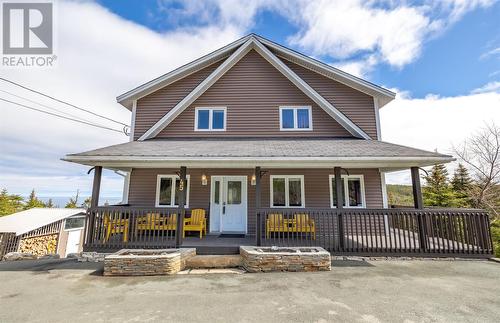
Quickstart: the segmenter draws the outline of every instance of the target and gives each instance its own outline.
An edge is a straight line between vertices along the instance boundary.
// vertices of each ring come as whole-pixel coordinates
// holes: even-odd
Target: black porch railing
[[[123,248],[172,248],[176,246],[176,229],[179,218],[177,210],[173,210],[154,208],[146,208],[124,207],[113,206],[111,207],[99,207],[88,209],[88,220],[86,224],[84,250],[101,252],[117,250]]]
[[[330,209],[282,209],[268,208],[257,211],[257,244],[269,246],[320,246],[334,254],[377,255],[462,256],[490,256],[493,250],[488,215],[485,211],[464,209],[344,209],[340,210]]]
[[[484,210],[456,209],[326,209],[286,209],[262,208],[257,211],[255,244],[269,246],[321,246],[335,255],[400,256],[407,255],[420,256],[489,257],[493,252],[488,215]],[[84,250],[105,252],[127,248],[167,248],[176,247],[177,222],[181,220],[177,209],[123,207],[123,206],[92,208],[88,210],[88,218],[85,237]]]

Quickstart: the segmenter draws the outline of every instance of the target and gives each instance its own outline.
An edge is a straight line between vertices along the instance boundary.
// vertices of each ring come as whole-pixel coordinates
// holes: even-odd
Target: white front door
[[[68,236],[66,248],[66,252],[65,256],[66,258],[68,254],[74,253],[78,253],[79,251],[81,234],[82,230],[71,230],[73,231],[68,231]]]
[[[247,176],[212,176],[211,183],[211,195],[210,232],[231,233],[247,233]]]

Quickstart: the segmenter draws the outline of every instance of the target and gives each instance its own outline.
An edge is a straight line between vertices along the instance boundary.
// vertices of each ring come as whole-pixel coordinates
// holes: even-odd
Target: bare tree
[[[470,196],[474,207],[485,208],[489,210],[494,217],[498,217],[499,213],[498,204],[500,200],[500,137],[500,128],[494,122],[486,125],[479,131],[463,142],[460,146],[454,147],[455,154],[468,166],[471,171],[475,181],[475,185],[472,185],[470,189]]]

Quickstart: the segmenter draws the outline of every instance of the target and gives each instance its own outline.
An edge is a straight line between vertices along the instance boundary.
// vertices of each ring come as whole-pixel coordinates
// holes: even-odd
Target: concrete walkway
[[[170,277],[140,277],[130,278],[114,277],[110,278],[99,276],[100,264],[78,263],[74,261],[28,261],[13,263],[0,263],[0,322],[158,322],[162,321],[205,322],[318,322],[334,321],[341,322],[497,322],[500,315],[500,263],[485,261],[375,261],[369,263],[352,261],[336,261],[331,272],[311,273],[229,274],[181,275]]]

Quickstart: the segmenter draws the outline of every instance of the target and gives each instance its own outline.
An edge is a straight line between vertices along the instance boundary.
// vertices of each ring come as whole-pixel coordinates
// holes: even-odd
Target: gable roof
[[[55,208],[34,208],[19,212],[6,216],[0,217],[0,232],[15,232],[17,236],[24,234],[44,226],[78,214],[85,214],[85,209]]]
[[[274,54],[339,82],[379,99],[379,109],[395,98],[395,93],[389,90],[374,84],[304,55],[273,42],[263,37],[254,34],[250,34],[242,38],[198,59],[161,76],[137,87],[117,97],[117,102],[131,110],[133,105],[133,101],[145,96],[180,79],[189,75],[209,65],[228,57],[240,46],[252,38],[269,47]]]
[[[342,113],[304,81],[256,38],[252,36],[242,45],[235,51],[205,79],[199,84],[187,95],[140,137],[139,141],[153,138],[158,134],[218,80],[252,49],[258,53],[287,78],[298,88],[355,137],[366,139],[372,139],[363,130]]]

